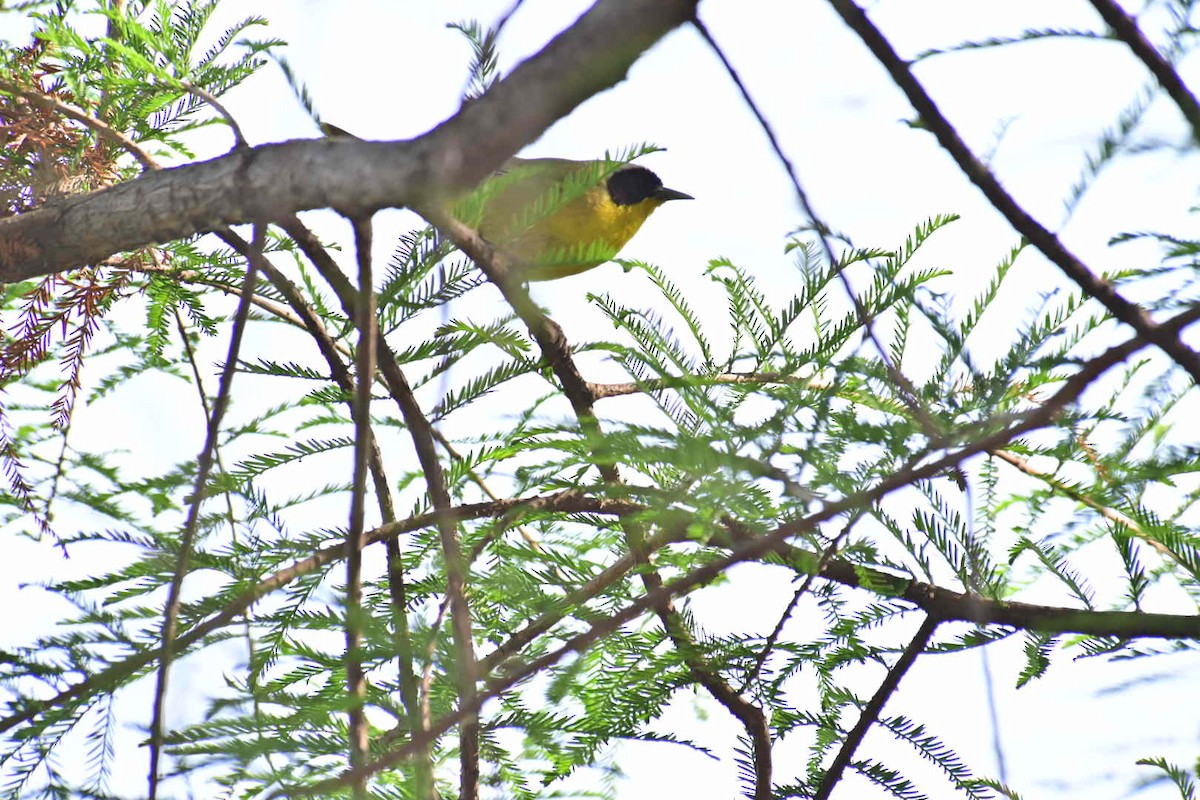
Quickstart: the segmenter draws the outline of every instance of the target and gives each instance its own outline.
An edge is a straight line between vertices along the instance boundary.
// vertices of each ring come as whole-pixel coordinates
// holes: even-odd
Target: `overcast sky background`
[[[879,66],[823,2],[707,1],[700,14],[761,106],[823,221],[865,247],[897,247],[924,218],[953,211],[964,218],[933,237],[918,262],[954,271],[937,285],[965,308],[1018,238],[958,172],[930,134],[903,124],[913,113]],[[792,291],[796,267],[784,250],[788,234],[806,223],[786,175],[717,59],[693,30],[673,32],[638,62],[622,85],[589,100],[522,154],[590,159],[630,144],[649,141],[667,148],[641,162],[696,201],[664,206],[621,254],[665,266],[717,333],[725,328],[725,307],[702,271],[711,258],[728,257],[781,293]],[[992,664],[1009,783],[1024,796],[1100,800],[1131,796],[1132,781],[1156,774],[1133,763],[1139,757],[1161,755],[1186,764],[1200,751],[1200,658],[1186,654],[1139,662],[1058,661],[1046,677],[1017,693],[1012,688],[1021,665],[1018,641],[995,649]],[[993,167],[1026,208],[1052,230],[1063,225],[1063,203],[1101,129],[1110,126],[1147,77],[1121,44],[1104,42],[1054,41],[939,57],[918,67],[918,75],[978,154],[994,150]],[[287,56],[326,120],[366,138],[397,139],[420,135],[457,111],[470,49],[445,23],[473,19],[490,25],[508,9],[509,2],[398,3],[385,0],[282,0],[275,2],[229,2],[213,23],[214,33],[238,15],[262,14],[272,25],[253,37],[287,39]],[[1165,149],[1125,160],[1102,178],[1062,233],[1066,243],[1096,271],[1158,262],[1156,251],[1137,245],[1109,247],[1108,238],[1124,230],[1157,229],[1196,234],[1195,219],[1187,214],[1200,184],[1200,159]],[[717,759],[671,744],[622,745],[620,797],[731,797],[739,790],[731,751],[738,730],[707,697],[682,697],[655,729],[678,731],[711,749]],[[904,55],[1036,27],[1100,28],[1098,19],[1083,0],[991,3],[923,0],[885,0],[869,6],[871,16]],[[922,657],[886,709],[924,722],[983,774],[995,775],[979,654]],[[743,581],[703,591],[691,602],[697,618],[708,633],[742,630],[750,614],[768,628],[794,589],[778,570],[747,565],[735,573]],[[647,296],[645,278],[611,265],[533,289],[573,340],[603,337],[612,329],[585,296],[603,290],[634,306]],[[225,100],[252,145],[318,135],[275,67],[268,67]],[[499,44],[503,71],[536,52],[587,8],[587,2],[530,0],[512,17]],[[975,353],[998,353],[1039,294],[1065,286],[1055,267],[1027,252]],[[17,582],[89,566],[58,561],[52,549],[5,538],[13,556],[0,561],[0,604],[29,608],[30,590],[16,590]],[[79,427],[82,441],[181,426],[171,406],[132,407],[113,403],[86,412],[97,424]],[[1143,135],[1181,144],[1185,134],[1176,109],[1159,99]],[[408,212],[384,212],[376,239],[382,265],[400,232],[421,223]],[[778,746],[777,782],[802,771],[807,752],[786,742]],[[44,621],[29,615],[0,624],[0,643],[25,640]],[[117,791],[144,792],[144,755],[130,750],[129,775],[118,775]],[[200,158],[216,157],[231,144],[227,132],[216,128],[195,140]],[[859,754],[885,760],[897,751],[884,735],[871,734]],[[171,461],[198,450],[198,439],[136,456]],[[1163,589],[1154,610],[1196,613],[1183,595]],[[848,776],[839,797],[883,796],[865,783]],[[0,39],[21,40],[21,19],[0,15]],[[1194,57],[1180,67],[1195,86],[1200,77]],[[868,696],[883,672],[867,674],[859,692]],[[186,693],[186,667],[172,680],[175,693]],[[328,218],[318,224],[332,237],[342,223]],[[1175,797],[1161,785],[1138,797]],[[619,371],[596,365],[603,379],[620,379]],[[936,798],[943,787],[935,779],[921,785]],[[917,765],[913,774],[930,777],[932,767]]]

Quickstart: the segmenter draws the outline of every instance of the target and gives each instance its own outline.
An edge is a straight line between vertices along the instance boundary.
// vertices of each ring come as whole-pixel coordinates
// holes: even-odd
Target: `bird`
[[[521,281],[546,281],[575,275],[613,260],[654,211],[668,201],[695,198],[664,186],[658,175],[643,166],[612,160],[582,161],[558,158],[511,158],[472,191],[451,199],[454,217],[476,229],[482,237],[512,260]],[[358,138],[335,126],[322,122],[321,127],[326,136]]]
[[[659,176],[644,166],[610,161],[578,161],[558,158],[512,159],[506,162],[455,208],[455,216],[476,228],[482,237],[513,259],[519,276],[525,281],[544,281],[575,275],[613,260],[652,213],[669,200],[695,199],[682,192],[665,187]]]

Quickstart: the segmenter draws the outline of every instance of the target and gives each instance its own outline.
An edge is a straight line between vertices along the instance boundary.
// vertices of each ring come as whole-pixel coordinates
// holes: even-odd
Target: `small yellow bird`
[[[477,228],[483,237],[516,260],[521,279],[532,281],[549,280],[577,274],[612,260],[654,211],[669,200],[692,199],[688,194],[664,187],[660,177],[645,167],[618,162],[515,158],[508,161],[468,197],[455,207],[456,216]]]
[[[454,216],[477,229],[484,238],[515,260],[519,278],[529,281],[549,280],[577,274],[612,260],[639,229],[652,212],[669,200],[694,199],[689,195],[664,187],[660,178],[647,168],[617,161],[580,161],[550,158],[532,159],[512,158],[468,195],[455,199]],[[321,123],[322,132],[331,137],[358,137],[327,123]]]

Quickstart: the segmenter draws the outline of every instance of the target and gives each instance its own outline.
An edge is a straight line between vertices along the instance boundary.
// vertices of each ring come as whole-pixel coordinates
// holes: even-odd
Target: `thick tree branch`
[[[277,221],[304,209],[333,208],[355,218],[382,208],[436,204],[441,197],[474,186],[508,158],[589,97],[620,82],[632,64],[663,35],[691,18],[697,0],[603,0],[481,98],[464,106],[459,113],[425,135],[403,142],[367,142],[344,138],[289,142],[236,151],[209,161],[158,171],[98,192],[70,197],[18,216],[0,220],[0,281],[12,282],[94,263],[115,253],[255,220]]]

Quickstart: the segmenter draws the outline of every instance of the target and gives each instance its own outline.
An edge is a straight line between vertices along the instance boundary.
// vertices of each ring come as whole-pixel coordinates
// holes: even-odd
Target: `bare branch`
[[[893,666],[871,699],[863,709],[855,726],[846,737],[837,755],[827,771],[818,790],[814,796],[814,800],[827,800],[870,727],[879,717],[887,700],[897,689],[900,681],[925,648],[936,629],[939,621],[932,615],[927,615],[914,637]]]
[[[1175,103],[1191,127],[1193,139],[1200,144],[1200,103],[1172,65],[1142,33],[1133,17],[1128,14],[1116,3],[1111,0],[1089,0],[1115,35],[1128,46],[1154,76],[1162,87]]]
[[[1200,382],[1200,354],[1181,341],[1177,332],[1168,331],[1153,320],[1144,308],[1120,295],[1112,283],[1098,276],[1063,245],[1059,238],[1035,220],[1003,187],[993,173],[976,157],[913,74],[908,63],[898,55],[888,40],[853,0],[828,0],[850,28],[858,35],[904,93],[925,124],[966,175],[1015,229],[1057,266],[1087,294],[1105,306],[1115,318],[1133,328],[1142,338],[1161,349],[1192,376],[1193,381]]]
[[[189,82],[181,82],[182,87],[208,103],[228,124],[235,139],[235,147],[244,148],[248,146],[247,142],[236,119],[213,94],[204,89]]]
[[[355,428],[353,484],[345,553],[347,566],[346,608],[346,674],[348,697],[349,737],[349,763],[353,769],[367,762],[369,751],[368,726],[365,711],[367,684],[361,658],[363,615],[361,570],[369,451],[373,436],[370,418],[371,392],[376,362],[376,331],[375,298],[372,275],[372,232],[370,218],[352,220],[358,266],[358,290],[355,302],[357,313],[353,318],[358,334],[353,412]],[[365,778],[354,783],[352,790],[355,800],[364,800],[368,793]]]
[[[182,585],[187,572],[199,524],[199,514],[218,443],[221,422],[228,406],[232,383],[248,316],[265,238],[265,225],[256,225],[254,238],[245,270],[242,289],[229,342],[228,350],[212,412],[207,421],[206,439],[198,460],[191,501],[176,557],[176,568],[170,584],[161,632],[161,652],[157,674],[151,727],[149,789],[148,794],[151,800],[157,796],[160,758],[165,734],[165,708],[170,668],[176,645],[177,622],[181,606]]]
[[[814,389],[821,390],[830,388],[829,382],[779,373],[724,373],[715,375],[695,375],[675,376],[649,379],[636,382],[614,383],[587,383],[589,390],[596,401],[613,397],[657,391],[670,388],[715,385],[757,385],[780,384],[790,385],[803,383]]]

